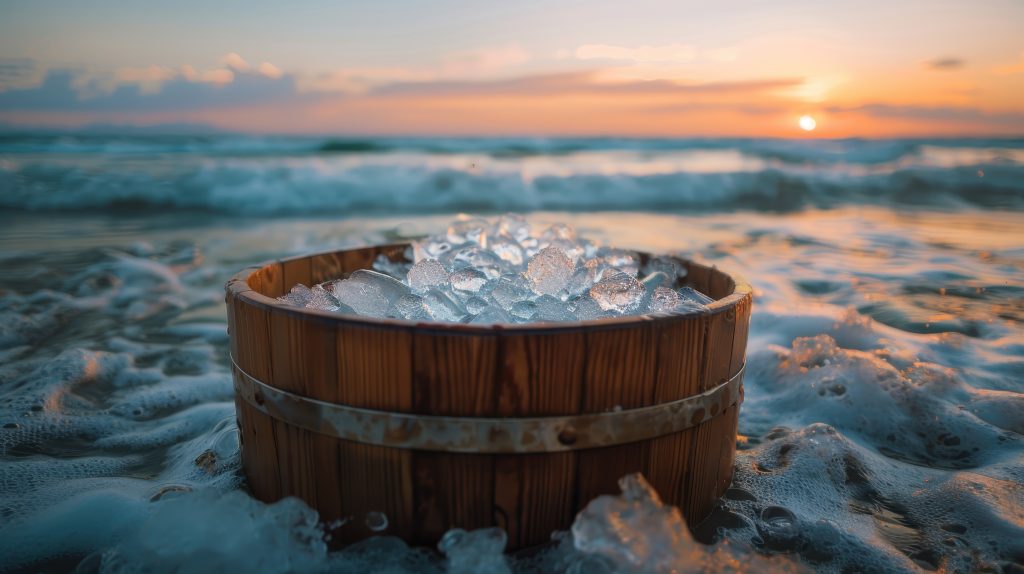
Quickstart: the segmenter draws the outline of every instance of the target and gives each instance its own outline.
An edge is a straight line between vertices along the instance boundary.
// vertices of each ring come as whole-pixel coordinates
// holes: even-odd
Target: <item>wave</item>
[[[173,154],[222,156],[354,154],[408,152],[430,154],[481,154],[493,157],[522,157],[615,151],[650,153],[735,150],[743,155],[790,164],[845,164],[872,165],[918,157],[936,149],[990,149],[1016,156],[1024,150],[1024,138],[923,139],[865,140],[860,138],[820,140],[725,138],[540,138],[506,137],[477,138],[465,137],[373,137],[261,136],[213,134],[181,135],[78,133],[57,134],[37,133],[0,133],[0,154]]]
[[[555,210],[590,211],[618,210],[635,211],[666,210],[730,211],[735,210],[784,211],[863,204],[949,208],[968,206],[991,209],[1024,210],[1024,178],[1018,165],[992,163],[948,168],[921,166],[880,170],[762,169],[713,171],[669,170],[660,172],[645,164],[614,170],[615,163],[599,163],[599,169],[560,172],[558,160],[548,160],[547,168],[499,162],[474,168],[469,159],[460,157],[446,162],[329,160],[217,161],[205,158],[189,162],[116,161],[99,164],[79,161],[18,161],[0,158],[0,207],[16,210],[124,209],[142,211],[172,208],[269,216],[314,213],[341,214],[411,214],[461,211],[485,212]]]

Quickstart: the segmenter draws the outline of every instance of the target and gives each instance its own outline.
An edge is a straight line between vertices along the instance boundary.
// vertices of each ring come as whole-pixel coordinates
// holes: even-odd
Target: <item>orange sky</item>
[[[276,6],[240,14],[190,1],[142,12],[121,1],[48,12],[29,2],[13,2],[0,27],[0,122],[24,126],[77,126],[94,123],[201,123],[243,132],[383,134],[866,137],[1024,134],[1024,3],[1009,0],[969,3],[947,0],[892,2],[740,2],[722,8],[692,2],[619,4],[559,2],[501,7],[446,1],[429,7],[401,1],[387,9],[312,2],[290,11]],[[806,114],[817,120],[814,132],[800,130],[799,119]],[[218,19],[231,19],[232,28],[215,27]],[[400,6],[403,18],[386,11]]]

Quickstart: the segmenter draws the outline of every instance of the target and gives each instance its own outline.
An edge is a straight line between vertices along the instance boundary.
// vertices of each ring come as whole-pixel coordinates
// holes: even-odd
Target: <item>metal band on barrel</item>
[[[744,364],[734,376],[706,392],[679,400],[641,408],[564,416],[508,418],[458,417],[400,413],[359,408],[311,399],[270,386],[246,373],[232,358],[234,386],[237,394],[253,407],[275,419],[320,434],[360,443],[387,447],[442,452],[496,454],[555,452],[611,446],[650,439],[678,432],[710,420],[732,405],[742,402]]]

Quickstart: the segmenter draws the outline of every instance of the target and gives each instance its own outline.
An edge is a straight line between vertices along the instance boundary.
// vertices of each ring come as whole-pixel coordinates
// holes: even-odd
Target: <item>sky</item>
[[[482,135],[709,137],[795,137],[1024,136],[1024,3],[1019,0],[929,0],[654,2],[648,0],[569,2],[392,1],[384,2],[143,2],[83,1],[60,4],[0,0],[0,122],[10,127],[76,128],[94,124],[203,124],[226,130],[254,133],[382,135]]]

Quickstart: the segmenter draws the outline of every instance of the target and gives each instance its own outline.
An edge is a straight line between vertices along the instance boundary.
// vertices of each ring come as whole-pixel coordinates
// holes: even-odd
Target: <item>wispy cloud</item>
[[[275,79],[254,71],[236,73],[224,68],[200,73],[190,69],[172,70],[157,68],[152,70],[142,69],[125,75],[121,78],[132,82],[118,85],[111,90],[99,90],[90,86],[80,87],[74,72],[66,70],[50,70],[38,86],[19,88],[0,92],[0,110],[102,111],[107,112],[177,111],[281,102],[295,102],[303,97],[297,91],[293,77],[284,75]],[[149,81],[159,81],[159,89],[148,86]]]
[[[380,87],[373,92],[378,95],[461,96],[501,95],[506,96],[545,96],[575,94],[646,94],[657,95],[722,94],[735,93],[752,94],[796,87],[803,81],[798,78],[775,78],[738,81],[695,83],[681,83],[667,80],[609,81],[602,79],[600,70],[533,75],[491,80],[473,81],[445,81],[397,83]]]
[[[877,118],[927,120],[937,122],[960,122],[993,124],[1024,129],[1024,112],[1006,111],[988,111],[973,107],[944,106],[895,105],[880,103],[870,103],[865,105],[849,107],[834,106],[826,107],[826,111],[839,114],[852,112]]]
[[[955,57],[942,57],[930,60],[925,63],[926,67],[933,70],[945,71],[963,68],[966,64],[965,60]]]

